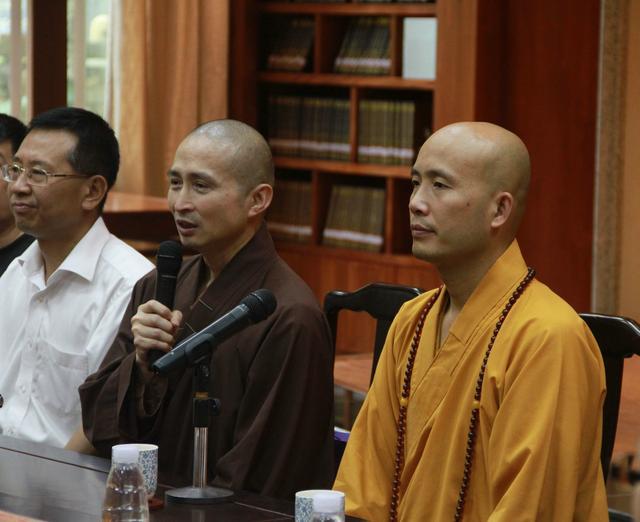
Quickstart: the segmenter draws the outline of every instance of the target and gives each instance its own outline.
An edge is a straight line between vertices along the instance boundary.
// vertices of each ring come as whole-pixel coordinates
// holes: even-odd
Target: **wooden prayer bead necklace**
[[[535,275],[535,269],[529,268],[526,276],[519,284],[506,304],[497,322],[486,350],[476,384],[467,439],[463,477],[459,491],[454,520],[457,522],[461,521],[471,475],[474,445],[477,429],[482,386],[489,357],[498,334],[508,314],[523,292]],[[390,522],[397,522],[397,512],[399,501],[400,479],[403,466],[407,411],[412,373],[424,323],[427,315],[442,291],[441,286],[427,302],[419,317],[414,334],[406,366],[398,418],[394,476],[392,487],[389,517]]]

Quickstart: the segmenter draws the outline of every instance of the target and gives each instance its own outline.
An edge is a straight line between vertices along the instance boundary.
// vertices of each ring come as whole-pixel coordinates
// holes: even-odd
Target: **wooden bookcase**
[[[350,162],[275,156],[276,169],[305,171],[312,182],[312,235],[310,244],[277,242],[279,253],[309,284],[321,302],[326,292],[334,289],[354,290],[370,282],[380,281],[404,284],[429,289],[439,284],[435,269],[411,256],[411,238],[408,223],[408,201],[410,193],[410,167],[357,163],[358,106],[361,100],[373,98],[410,99],[416,101],[416,151],[424,140],[423,129],[433,130],[455,121],[478,119],[491,120],[499,109],[501,98],[498,92],[501,62],[500,40],[504,25],[500,19],[501,1],[470,0],[466,2],[441,0],[437,3],[361,3],[354,0],[343,3],[295,3],[264,0],[235,0],[232,15],[230,115],[261,130],[265,127],[266,95],[271,89],[336,94],[350,101]],[[378,253],[327,247],[321,244],[332,185],[347,178],[352,183],[384,185],[385,191],[385,218],[383,251]],[[386,16],[390,25],[390,74],[385,76],[368,76],[333,74],[332,68],[349,20],[356,16]],[[264,65],[263,27],[277,16],[311,15],[316,23],[310,72],[295,73],[266,71]],[[402,30],[404,17],[438,17],[436,81],[402,79]],[[364,318],[348,318],[339,328],[345,333],[338,342],[338,351],[370,351],[374,336]]]

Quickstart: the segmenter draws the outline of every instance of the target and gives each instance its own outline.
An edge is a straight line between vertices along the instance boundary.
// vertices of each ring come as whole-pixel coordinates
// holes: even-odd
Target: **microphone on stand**
[[[264,289],[259,289],[246,296],[237,306],[202,330],[191,335],[151,365],[152,369],[159,374],[164,374],[176,369],[182,369],[196,364],[203,357],[209,353],[212,347],[216,346],[228,338],[250,325],[266,319],[275,310],[277,303],[276,298],[270,290]]]
[[[155,300],[173,310],[177,277],[182,263],[182,244],[176,241],[171,240],[160,243],[157,255],[157,260],[156,264],[157,276],[155,292]],[[152,363],[164,355],[164,352],[157,350],[151,350],[149,354],[149,361]]]
[[[226,501],[233,496],[233,491],[223,488],[207,486],[208,438],[208,432],[211,415],[218,415],[221,406],[218,399],[210,397],[212,371],[210,367],[212,363],[207,358],[218,344],[248,326],[266,318],[275,310],[277,303],[274,295],[268,289],[260,289],[251,293],[242,300],[240,304],[202,330],[190,336],[154,363],[151,369],[160,374],[165,374],[172,370],[183,369],[189,366],[193,366],[193,387],[194,391],[193,406],[194,439],[193,450],[193,486],[169,490],[165,494],[166,502],[198,504],[208,504]]]

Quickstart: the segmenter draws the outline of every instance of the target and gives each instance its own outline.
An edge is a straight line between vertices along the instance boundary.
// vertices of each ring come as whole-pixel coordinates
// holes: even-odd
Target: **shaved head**
[[[207,122],[200,125],[189,134],[186,139],[195,138],[204,138],[210,141],[212,148],[218,148],[225,156],[224,160],[237,178],[238,183],[247,193],[260,184],[274,185],[274,168],[272,156],[269,146],[261,134],[250,126],[235,120],[225,119]]]
[[[493,124],[477,122],[463,122],[449,125],[436,132],[422,145],[411,173],[412,191],[409,204],[413,241],[412,251],[416,257],[434,264],[441,272],[472,273],[477,270],[483,273],[513,242],[524,211],[530,176],[529,155],[523,142],[513,133]]]
[[[449,125],[439,130],[430,137],[428,142],[449,149],[449,154],[457,156],[459,161],[474,168],[494,193],[507,192],[514,196],[514,206],[510,226],[514,235],[523,215],[530,181],[530,160],[528,151],[525,145],[517,135],[499,126],[484,122],[461,122]]]

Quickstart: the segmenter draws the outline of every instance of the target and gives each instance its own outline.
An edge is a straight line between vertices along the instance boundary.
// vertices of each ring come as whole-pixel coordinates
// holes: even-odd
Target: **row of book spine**
[[[349,102],[343,99],[272,95],[268,99],[268,121],[267,136],[274,155],[290,156],[345,161],[349,161],[351,149],[349,141]],[[415,101],[374,100],[361,100],[359,106],[359,123],[357,157],[358,162],[391,165],[410,165],[415,157],[414,141]]]
[[[389,45],[390,41],[389,17],[358,17],[350,21],[334,64],[335,73],[370,75],[380,75],[389,74],[391,65]]]
[[[394,165],[410,165],[414,158],[414,136],[415,102],[411,101],[369,100],[362,100],[359,105],[358,162]]]
[[[267,136],[274,155],[297,156],[318,159],[349,160],[351,150],[349,140],[349,101],[345,99],[271,95],[268,100],[268,123]]]
[[[293,3],[345,3],[348,1],[346,0],[289,0]]]
[[[379,252],[383,249],[384,239],[385,191],[383,188],[337,184],[332,186],[329,208],[325,225],[322,236],[322,245]]]
[[[300,180],[290,180],[276,179],[273,201],[269,209],[267,217],[268,228],[275,239],[300,242],[309,242],[312,234],[311,218],[312,196],[311,182]]]
[[[282,22],[282,26],[278,28],[272,43],[267,59],[267,69],[297,72],[305,70],[307,67],[313,43],[315,23],[312,17],[287,17]]]
[[[346,3],[349,1],[349,3],[434,3],[436,0],[354,0],[356,1],[350,0],[289,0],[290,2],[295,3]]]
[[[435,0],[358,0],[358,3],[435,3]]]
[[[378,187],[359,186],[344,184],[334,184],[332,188],[326,220],[322,235],[322,245],[379,252],[383,249],[384,233],[385,189]],[[273,202],[267,216],[267,225],[273,237],[277,240],[309,243],[312,235],[311,212],[311,181],[278,179],[275,186]]]

